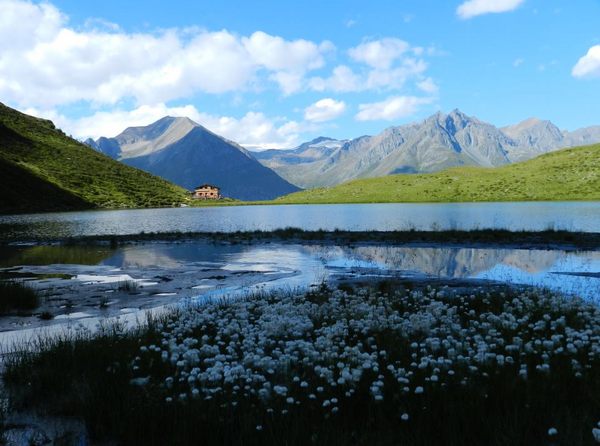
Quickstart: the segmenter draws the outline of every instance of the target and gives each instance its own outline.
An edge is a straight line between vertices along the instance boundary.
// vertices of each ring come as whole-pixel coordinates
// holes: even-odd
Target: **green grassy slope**
[[[287,195],[273,202],[282,204],[305,203],[435,202],[535,201],[600,200],[600,144],[552,152],[528,161],[497,168],[466,167],[449,169],[438,173],[415,175],[395,175],[384,177],[355,180],[332,188],[319,188]]]
[[[81,209],[101,207],[143,207],[166,206],[188,201],[187,191],[160,178],[116,161],[67,136],[50,121],[36,118],[23,114],[0,103],[0,212],[14,212]]]

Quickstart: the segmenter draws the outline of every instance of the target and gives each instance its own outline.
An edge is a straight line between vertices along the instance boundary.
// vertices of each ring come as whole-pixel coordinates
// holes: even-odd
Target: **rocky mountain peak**
[[[307,144],[312,145],[314,145],[318,144],[322,142],[329,141],[334,141],[334,139],[329,137],[321,136],[318,137],[312,140]]]
[[[278,196],[297,191],[297,187],[286,182],[273,171],[259,163],[246,149],[214,133],[188,118],[167,116],[147,126],[130,127],[114,138],[100,138],[96,141],[88,142],[93,148],[127,164],[155,174],[189,189],[203,181],[221,186],[223,195],[246,200],[258,200],[274,198]]]

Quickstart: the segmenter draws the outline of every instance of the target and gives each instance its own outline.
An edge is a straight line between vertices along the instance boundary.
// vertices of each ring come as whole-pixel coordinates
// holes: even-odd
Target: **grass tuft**
[[[0,315],[4,315],[15,312],[23,312],[33,310],[39,306],[40,300],[39,292],[29,285],[23,282],[13,281],[0,281]]]
[[[54,319],[54,315],[50,312],[48,311],[44,311],[40,313],[38,317],[41,320],[48,321]]]
[[[117,290],[123,292],[136,292],[139,286],[137,281],[133,280],[125,280],[123,281],[118,282],[117,286]]]

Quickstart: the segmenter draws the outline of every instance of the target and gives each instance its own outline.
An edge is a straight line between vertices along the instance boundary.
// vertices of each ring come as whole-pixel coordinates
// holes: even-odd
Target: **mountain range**
[[[248,151],[236,143],[219,136],[188,118],[165,117],[148,126],[128,128],[114,138],[102,137],[96,140],[88,139],[85,143],[94,149],[126,164],[159,176],[189,190],[204,183],[213,184],[221,188],[222,196],[245,200],[268,200],[300,190],[279,176],[276,172],[264,166]]]
[[[376,136],[364,136],[348,140],[337,140],[325,137],[320,137],[290,150],[269,150],[253,154],[259,161],[276,172],[291,183],[304,189],[335,186],[354,179],[384,176],[401,173],[428,173],[440,171],[451,167],[468,166],[496,167],[527,160],[558,149],[600,142],[600,126],[589,127],[570,132],[561,130],[549,121],[530,118],[518,124],[501,128],[466,115],[457,109],[448,114],[439,112],[422,121],[388,128]]]
[[[274,202],[284,204],[292,204],[359,203],[488,202],[577,201],[600,201],[600,178],[597,174],[600,170],[600,144],[595,144],[552,151],[529,160],[493,168],[467,166],[450,168],[440,172],[421,174],[404,174],[352,180],[334,187],[324,187],[307,190],[279,198]]]

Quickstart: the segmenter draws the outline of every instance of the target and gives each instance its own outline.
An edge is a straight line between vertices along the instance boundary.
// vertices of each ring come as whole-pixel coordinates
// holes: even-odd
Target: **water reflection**
[[[324,229],[329,230],[338,229],[359,231],[374,230],[386,231],[411,229],[428,230],[490,228],[537,230],[556,228],[588,232],[600,232],[600,202],[536,202],[532,203],[458,203],[315,205],[256,206],[94,211],[4,216],[0,216],[0,237],[5,240],[27,240],[37,237],[64,237],[133,234],[143,232],[163,232],[167,231],[196,232],[270,230],[293,226],[308,230]]]
[[[135,267],[142,268],[159,267],[163,268],[176,267],[182,264],[205,264],[220,263],[228,256],[238,256],[248,250],[249,246],[238,245],[199,243],[153,243],[148,245],[127,246],[120,249],[111,256],[102,260],[102,265],[130,268]]]
[[[267,274],[293,270],[301,273],[283,280],[276,281],[268,286],[305,286],[322,280],[334,272],[407,276],[419,275],[423,277],[446,279],[480,279],[543,286],[581,295],[587,298],[595,298],[600,280],[600,252],[572,253],[557,251],[487,249],[430,248],[371,246],[349,247],[333,246],[283,245],[220,245],[205,243],[151,244],[126,246],[114,250],[104,247],[50,246],[12,247],[0,253],[0,265],[7,267],[19,265],[49,265],[54,264],[99,265],[117,268],[154,269],[172,269],[186,267],[198,267],[240,271],[261,271]]]
[[[85,246],[4,246],[0,250],[0,267],[5,268],[17,265],[38,265],[61,264],[95,265],[115,255],[118,251],[107,247]]]
[[[411,271],[420,272],[431,276],[445,278],[467,278],[475,276],[500,264],[516,268],[528,273],[534,273],[550,269],[560,259],[564,257],[567,253],[556,251],[453,248],[422,248],[374,247],[370,246],[353,248],[343,247],[305,247],[311,254],[325,260],[329,266],[356,267],[373,267],[395,271]]]

